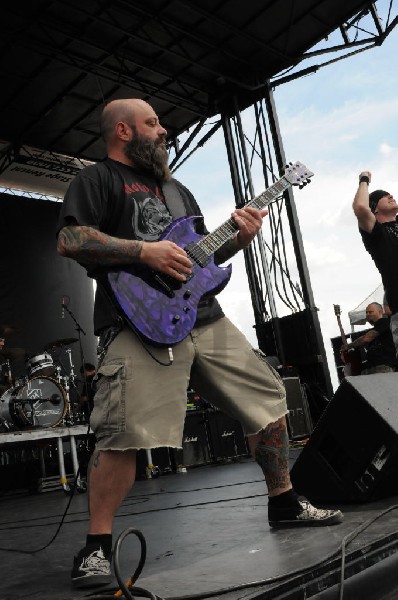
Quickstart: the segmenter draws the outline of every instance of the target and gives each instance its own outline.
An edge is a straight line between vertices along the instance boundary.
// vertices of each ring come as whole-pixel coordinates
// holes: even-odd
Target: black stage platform
[[[163,475],[158,478],[138,481],[122,506],[115,521],[115,538],[129,527],[140,528],[146,539],[148,548],[146,564],[137,584],[162,597],[186,597],[192,594],[202,594],[251,582],[270,581],[257,586],[215,595],[229,600],[240,598],[265,598],[302,599],[306,598],[383,599],[398,597],[393,590],[397,579],[396,543],[398,524],[397,496],[368,504],[344,506],[345,520],[343,524],[326,528],[303,528],[272,531],[267,524],[267,495],[260,471],[255,462],[247,457],[234,462],[190,468],[187,473]],[[76,492],[60,533],[52,544],[41,552],[31,553],[45,545],[55,533],[65,508],[70,498],[61,489],[34,495],[6,492],[0,497],[1,568],[0,598],[4,600],[39,599],[71,600],[99,595],[71,589],[69,574],[73,553],[84,545],[87,521],[86,494]],[[138,563],[139,543],[135,536],[128,535],[121,546],[120,565],[124,580],[133,574]],[[345,570],[352,578],[344,585],[344,596],[339,595],[337,587],[341,565],[341,546],[344,538],[387,509],[387,513],[361,532],[346,548]],[[300,450],[291,449],[292,463]],[[115,583],[106,598],[117,588]],[[289,579],[279,579],[287,574]]]

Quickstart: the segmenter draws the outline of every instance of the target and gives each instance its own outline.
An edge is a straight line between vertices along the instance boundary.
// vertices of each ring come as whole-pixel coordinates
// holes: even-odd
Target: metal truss
[[[245,262],[259,346],[267,354],[276,353],[283,365],[292,353],[286,346],[286,327],[294,328],[308,337],[300,342],[310,349],[299,374],[303,381],[317,381],[326,395],[330,398],[333,392],[319,320],[314,300],[293,194],[291,188],[286,191],[269,206],[269,216],[263,227],[264,235],[260,234],[249,249],[245,250]],[[333,35],[334,40],[340,35],[344,43],[334,43],[327,39],[315,49],[303,55],[296,66],[270,80],[264,96],[251,107],[254,125],[250,132],[244,131],[241,115],[237,107],[231,108],[216,121],[211,129],[188,154],[189,147],[195,137],[203,129],[200,123],[181,148],[175,146],[176,155],[172,164],[176,169],[185,161],[184,152],[190,156],[198,147],[202,146],[219,127],[223,128],[236,204],[240,206],[255,197],[253,179],[256,178],[256,188],[261,177],[265,190],[279,179],[286,165],[286,161],[272,91],[277,86],[316,71],[335,62],[380,45],[398,22],[398,16],[393,16],[394,0],[387,2],[376,2],[353,17],[348,23],[344,23]],[[331,53],[338,56],[318,64],[314,60]],[[377,8],[377,4],[383,4],[384,12],[382,17]],[[306,60],[313,63],[310,67],[300,68]],[[282,320],[290,314],[293,320],[285,324]],[[289,248],[294,248],[294,255],[289,254]]]
[[[398,8],[396,0],[380,0],[372,3],[352,17],[349,21],[344,23],[328,38],[322,41],[312,49],[301,56],[295,65],[283,72],[279,73],[269,81],[273,88],[290,81],[316,72],[321,68],[381,45],[398,23]],[[331,54],[335,55],[332,59],[316,62],[319,57],[324,57]]]

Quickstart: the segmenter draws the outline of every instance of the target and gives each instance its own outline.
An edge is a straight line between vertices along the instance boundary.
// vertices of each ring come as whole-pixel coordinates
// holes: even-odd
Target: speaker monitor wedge
[[[389,496],[398,494],[398,372],[385,374],[363,375],[344,379],[317,424],[306,445],[297,459],[291,471],[292,482],[297,492],[304,495],[311,501],[349,503],[366,502]]]

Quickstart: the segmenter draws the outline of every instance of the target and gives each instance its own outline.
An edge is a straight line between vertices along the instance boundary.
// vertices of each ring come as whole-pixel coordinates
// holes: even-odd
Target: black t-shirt
[[[366,249],[370,254],[375,264],[381,275],[388,303],[393,313],[398,313],[398,224],[396,220],[384,223],[376,222],[372,232],[368,233],[360,228],[360,232]]]
[[[374,329],[379,335],[366,346],[366,363],[365,368],[381,365],[387,365],[395,368],[397,366],[396,351],[391,332],[390,327],[389,319],[383,317],[374,324]]]
[[[78,225],[92,227],[118,238],[142,240],[148,242],[157,241],[165,228],[172,222],[173,218],[168,209],[160,185],[151,173],[136,170],[124,164],[107,158],[104,162],[89,166],[82,170],[70,184],[65,196],[59,219],[58,230],[72,222],[77,222]],[[94,310],[94,330],[97,335],[105,327],[115,324],[122,313],[113,299],[107,281],[105,269],[97,269],[88,273],[97,280],[97,287]],[[208,297],[199,303],[196,324],[201,325],[212,322],[223,316],[222,308],[214,297]],[[178,181],[174,180],[180,193],[187,216],[201,215],[200,209],[191,193]],[[197,225],[199,235],[207,233],[201,218]]]

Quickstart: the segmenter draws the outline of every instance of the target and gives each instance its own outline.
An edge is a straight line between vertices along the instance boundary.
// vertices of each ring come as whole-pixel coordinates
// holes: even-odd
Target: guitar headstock
[[[294,163],[290,163],[286,167],[284,174],[284,177],[288,180],[291,185],[297,185],[301,188],[310,183],[310,179],[314,174],[303,164],[299,162]]]
[[[337,317],[341,316],[341,310],[340,305],[337,305],[335,304],[333,305],[335,314]]]

